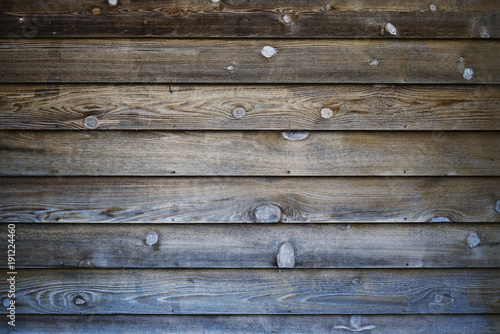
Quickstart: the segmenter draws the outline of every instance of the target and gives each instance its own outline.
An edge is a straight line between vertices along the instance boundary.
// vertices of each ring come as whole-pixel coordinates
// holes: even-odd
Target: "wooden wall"
[[[343,333],[361,331],[368,333],[500,333],[500,148],[500,4],[497,0],[374,1],[350,0],[182,0],[170,1],[136,0],[2,0],[0,4],[0,176],[1,268],[6,278],[7,224],[16,223],[16,333]],[[8,305],[6,279],[0,280],[0,301]],[[0,330],[13,333],[1,308]]]

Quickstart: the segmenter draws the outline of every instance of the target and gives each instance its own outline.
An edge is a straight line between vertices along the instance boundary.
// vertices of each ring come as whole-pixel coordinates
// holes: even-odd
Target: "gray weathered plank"
[[[119,1],[113,6],[106,2],[86,1],[29,1],[1,0],[0,5],[0,36],[13,38],[54,37],[132,37],[149,36],[172,37],[242,37],[329,38],[333,37],[352,38],[385,38],[389,37],[412,38],[500,38],[499,11],[494,0],[471,1],[467,3],[452,1],[440,1],[433,7],[426,0],[416,0],[404,4],[400,1],[325,1],[321,0],[305,1],[296,0],[280,1],[200,1],[183,0],[161,3],[149,0]],[[398,28],[395,37],[382,29],[388,21]]]
[[[371,334],[430,334],[452,334],[463,333],[486,334],[500,334],[500,315],[365,315],[361,316],[315,315],[236,316],[142,315],[17,315],[15,331],[7,325],[5,320],[0,323],[0,329],[4,328],[6,333],[15,334],[26,334],[30,333],[45,334],[67,333],[80,334],[129,334],[146,333],[155,334],[164,333],[191,334],[195,333],[212,334],[225,334],[229,333],[242,334],[267,333],[284,334],[311,333],[319,334],[348,333],[348,328],[362,330]],[[358,326],[354,325],[357,319],[362,320]]]
[[[126,270],[114,269],[22,269],[22,279],[16,280],[16,314],[208,314],[413,314],[469,314],[498,313],[500,309],[500,279],[497,269],[405,269],[381,270],[369,269],[361,270],[339,269],[306,270],[236,269],[173,269],[130,269]],[[7,281],[0,283],[1,290],[6,292]]]
[[[290,129],[313,130],[500,130],[500,86],[486,85],[429,86],[425,85],[304,85],[271,86],[249,85],[43,85],[12,85],[0,85],[0,130],[25,129],[49,130],[62,129],[165,130],[281,130]]]
[[[451,83],[457,84],[474,83],[488,84],[500,83],[500,41],[442,40],[421,40],[409,42],[400,40],[281,40],[177,39],[166,40],[144,39],[21,39],[12,41],[4,40],[0,41],[0,83],[44,83],[48,82],[81,83],[108,83],[115,82],[138,83],[332,83]],[[265,46],[274,48],[275,54],[269,50],[263,54]]]
[[[500,267],[500,226],[483,224],[465,225],[461,224],[411,225],[364,225],[360,224],[296,225],[137,225],[44,224],[16,224],[16,268],[52,268],[71,267],[118,268],[276,268],[278,251],[282,245],[288,243],[294,250],[296,268],[379,268]],[[479,237],[479,244],[467,244],[474,233]],[[7,248],[5,237],[0,242],[2,248]],[[6,259],[0,264],[4,268],[7,264]]]
[[[0,176],[53,176],[86,175],[129,176],[202,175],[337,176],[386,175],[417,176],[440,176],[451,175],[474,176],[500,176],[500,132],[334,132],[318,131],[298,137],[288,133],[264,131],[215,131],[211,132],[203,131],[184,132],[178,131],[97,131],[87,132],[65,131],[2,131],[0,135]],[[293,139],[306,137],[302,140],[288,140]]]
[[[98,178],[73,177],[43,178],[24,178],[2,177],[0,181],[0,222],[137,223],[198,223],[207,222],[222,223],[257,222],[256,212],[259,207],[272,204],[280,208],[281,215],[269,217],[268,221],[299,222],[425,222],[444,217],[457,222],[500,222],[500,178],[496,177],[356,177],[340,178],[317,177],[311,178],[215,177],[137,178],[133,177],[123,178],[102,177]]]

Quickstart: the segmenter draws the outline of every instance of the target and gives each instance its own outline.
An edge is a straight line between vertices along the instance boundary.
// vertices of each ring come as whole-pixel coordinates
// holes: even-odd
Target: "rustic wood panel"
[[[16,231],[16,268],[49,268],[72,267],[119,268],[276,268],[278,249],[287,241],[294,249],[295,268],[404,268],[500,267],[500,227],[484,224],[464,225],[460,224],[412,225],[302,225],[133,225],[123,226],[119,225],[61,224],[18,224]],[[7,264],[7,258],[1,263],[4,268]],[[7,247],[5,238],[0,243]],[[475,243],[470,241],[477,236]]]
[[[399,40],[274,40],[178,39],[166,40],[144,39],[43,39],[35,40],[22,38],[18,40],[2,40],[0,44],[0,82],[9,83],[83,82],[87,83],[108,82],[208,83],[460,83],[500,83],[500,41],[480,41],[462,40],[458,41],[424,40],[410,42]]]
[[[179,333],[190,334],[194,333],[215,334],[237,333],[242,334],[267,333],[284,334],[311,333],[319,334],[346,333],[351,329],[364,330],[371,334],[405,334],[409,333],[422,334],[455,334],[460,333],[493,334],[500,333],[500,316],[496,315],[371,315],[356,316],[305,315],[248,316],[195,316],[183,315],[179,316],[165,315],[160,316],[154,315],[18,315],[15,330],[7,328],[5,322],[0,323],[0,328],[5,328],[6,333],[19,334],[29,333],[52,334],[58,333],[91,334],[107,333],[111,334],[162,333]]]
[[[21,314],[186,314],[393,314],[431,314],[498,313],[500,306],[500,278],[496,269],[453,270],[449,269],[389,270],[349,270],[345,269],[313,270],[246,270],[242,269],[210,270],[178,269],[174,270],[160,269],[127,270],[71,269],[24,269],[21,280],[16,283],[16,313]],[[6,287],[7,283],[3,281],[0,286]],[[7,310],[0,310],[3,315]]]
[[[163,3],[149,0],[131,1],[118,1],[115,7],[104,1],[25,1],[3,0],[0,6],[0,37],[36,37],[73,36],[125,37],[146,36],[179,37],[297,37],[317,38],[322,37],[373,38],[394,37],[382,28],[390,21],[397,29],[395,37],[414,38],[500,38],[500,15],[495,1],[474,1],[466,3],[462,1],[440,1],[432,6],[430,2],[421,0],[404,3],[397,1],[372,1],[368,3],[356,1],[277,1],[194,1],[186,0]]]
[[[314,130],[500,130],[500,86],[486,85],[462,86],[368,85],[357,86],[347,85],[267,86],[251,85],[32,85],[0,85],[0,130],[25,129],[69,129],[170,130],[280,130],[291,129]],[[93,116],[94,124],[89,123]]]
[[[296,222],[423,222],[435,220],[500,222],[500,177],[466,178],[462,177],[366,177],[264,178],[260,177],[250,178],[241,177],[219,178],[184,177],[168,178],[87,178],[83,177],[33,178],[0,178],[0,221],[4,222],[135,223],[184,223],[217,222],[221,223],[266,221],[265,216],[257,219],[256,213],[262,206],[273,205],[281,210],[276,216],[269,215],[267,221]]]
[[[290,175],[298,176],[417,175],[500,175],[500,132],[313,132],[309,133],[293,132],[240,131],[236,132],[176,131],[116,131],[112,132],[40,131],[5,131],[0,133],[0,175],[115,175],[149,175],[153,176],[172,175]]]

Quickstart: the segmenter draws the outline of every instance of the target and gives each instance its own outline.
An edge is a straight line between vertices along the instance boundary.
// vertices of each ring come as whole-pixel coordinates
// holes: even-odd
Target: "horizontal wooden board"
[[[500,130],[500,86],[488,85],[461,86],[369,85],[303,85],[271,86],[249,85],[43,85],[15,85],[0,85],[0,130],[25,129],[40,129],[44,130],[65,129],[162,130],[285,130],[289,129],[314,130]],[[95,124],[89,124],[93,116]]]
[[[483,224],[389,225],[336,224],[330,225],[177,225],[129,225],[23,224],[16,224],[16,268],[53,268],[70,267],[117,268],[277,268],[277,252],[284,243],[289,242],[294,250],[295,268],[361,268],[500,267],[500,226]],[[6,253],[0,256],[2,268],[7,266]],[[479,244],[471,244],[472,233],[478,236]],[[0,240],[0,247],[7,249],[7,238]],[[5,224],[4,235],[8,234]]]
[[[495,40],[485,41],[458,40],[454,41],[423,40],[410,42],[399,40],[284,40],[176,39],[40,39],[36,40],[23,38],[18,40],[0,40],[0,83],[42,83],[53,82],[76,83],[109,83],[116,82],[139,83],[361,83],[479,83],[483,84],[500,83],[500,41]]]
[[[395,37],[412,38],[500,38],[500,14],[495,1],[474,1],[466,3],[462,1],[439,1],[432,7],[430,2],[421,0],[404,3],[400,1],[379,1],[361,2],[353,0],[331,1],[318,0],[308,1],[293,0],[283,1],[198,1],[185,0],[162,3],[150,0],[128,1],[118,1],[115,7],[104,1],[27,1],[3,0],[0,6],[0,36],[21,38],[65,36],[88,37],[133,37],[148,36],[171,37],[297,37],[317,38],[322,37],[373,38],[394,37],[382,29],[388,21],[398,28]]]
[[[65,131],[2,131],[0,135],[0,175],[8,176],[97,175],[119,176],[140,175],[158,176],[173,175],[196,175],[331,176],[385,175],[435,175],[500,176],[500,132],[331,132],[321,131],[308,133],[265,131],[102,131],[87,132]]]
[[[356,270],[338,269],[309,270],[233,269],[220,270],[168,269],[115,270],[84,269],[23,269],[22,278],[16,281],[16,314],[222,314],[449,314],[498,313],[500,308],[500,278],[496,269],[453,270],[449,269]],[[6,291],[7,281],[0,283],[1,291]],[[1,308],[0,313],[6,314],[7,310]],[[353,283],[357,277],[359,284]]]
[[[321,177],[309,178],[217,177],[205,178],[197,177],[155,178],[65,177],[25,178],[3,177],[0,181],[0,222],[103,223],[192,223],[213,222],[220,223],[265,221],[256,217],[256,211],[262,206],[273,205],[279,208],[282,214],[267,220],[286,222],[423,222],[447,219],[457,222],[500,222],[500,177],[365,177],[329,178]]]
[[[309,333],[324,334],[353,332],[357,329],[372,334],[406,334],[410,333],[419,334],[455,334],[459,333],[496,334],[500,333],[500,315],[365,315],[361,316],[315,315],[236,316],[144,315],[17,315],[15,331],[4,321],[0,323],[0,329],[5,329],[5,333],[18,334],[36,333],[41,334],[71,333],[76,334],[126,334],[147,333],[154,334],[165,333],[190,334],[194,333],[213,334],[224,334],[228,333],[243,334],[265,333],[286,334]],[[360,325],[355,321],[361,320]]]

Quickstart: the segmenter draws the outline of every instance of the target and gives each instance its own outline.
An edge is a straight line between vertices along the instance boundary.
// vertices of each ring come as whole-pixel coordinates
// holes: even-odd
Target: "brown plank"
[[[107,83],[116,82],[139,83],[321,83],[450,83],[458,84],[473,83],[487,84],[500,83],[500,41],[480,41],[462,40],[458,41],[426,40],[408,42],[401,40],[274,40],[265,39],[241,40],[219,39],[173,39],[169,40],[141,39],[23,39],[17,40],[0,40],[0,83],[40,83],[53,82],[76,83]],[[276,53],[272,52],[264,47],[273,47]]]
[[[51,130],[58,129],[169,130],[278,130],[292,129],[313,130],[500,130],[500,86],[486,85],[429,86],[401,85],[331,85],[271,86],[249,85],[22,85],[0,85],[0,130],[24,129]]]
[[[101,175],[117,176],[128,175],[154,176],[173,175],[263,175],[282,176],[286,175],[303,176],[415,175],[467,175],[475,176],[500,175],[500,132],[309,132],[241,131],[214,132],[198,131],[189,132],[173,131],[102,131],[86,132],[64,131],[0,131],[0,175],[28,176]]]
[[[108,178],[63,177],[53,178],[0,178],[0,222],[101,223],[227,223],[278,221],[290,223],[327,222],[421,222],[447,220],[458,222],[500,222],[500,177],[467,178],[463,177],[392,177],[304,178],[300,177],[288,178],[237,177],[225,178],[216,177],[206,178],[197,177],[189,178]],[[256,218],[258,208],[272,204],[282,211],[274,216]]]
[[[20,334],[30,333],[97,334],[106,333],[110,334],[163,333],[193,334],[191,333],[216,334],[236,333],[241,334],[268,333],[291,334],[303,333],[330,334],[334,332],[347,332],[351,329],[365,330],[371,334],[405,334],[409,333],[420,334],[455,334],[460,333],[493,334],[500,333],[500,315],[365,315],[361,316],[315,315],[287,315],[261,316],[257,315],[241,316],[235,316],[143,315],[17,315],[15,331],[7,325],[6,321],[0,322],[0,329],[6,329],[5,333]],[[361,323],[356,325],[360,318]]]
[[[16,281],[16,314],[230,314],[453,314],[498,313],[500,305],[500,279],[497,269],[407,269],[379,270],[371,269],[359,270],[337,269],[310,270],[230,269],[221,270],[181,269],[101,270],[97,269],[23,269],[22,278]],[[0,283],[1,291],[6,291],[7,281]],[[6,314],[7,310],[1,308],[0,313]]]
[[[390,21],[397,29],[396,37],[411,38],[500,38],[500,15],[496,1],[474,1],[470,2],[440,1],[432,6],[430,2],[421,0],[404,3],[397,1],[373,1],[362,3],[358,1],[328,1],[316,0],[304,2],[299,0],[277,1],[196,1],[184,0],[159,4],[153,0],[120,1],[114,6],[105,1],[27,1],[3,0],[0,5],[0,36],[14,38],[67,36],[86,37],[125,37],[148,36],[171,37],[250,37],[365,38],[381,38],[394,36],[381,29]]]
[[[366,225],[362,224],[344,225],[227,225],[136,225],[44,224],[16,224],[16,268],[55,268],[68,267],[119,268],[277,268],[277,253],[283,243],[289,243],[294,249],[295,268],[379,268],[500,267],[500,226],[483,224],[466,225],[458,224]],[[7,266],[6,253],[0,257],[3,268]],[[7,239],[3,238],[0,242],[2,248],[7,249]],[[5,224],[4,235],[8,234]]]

